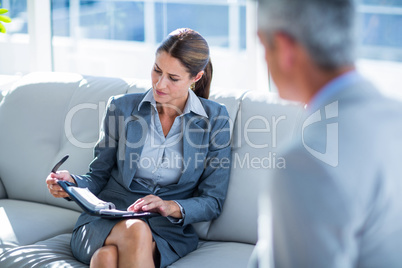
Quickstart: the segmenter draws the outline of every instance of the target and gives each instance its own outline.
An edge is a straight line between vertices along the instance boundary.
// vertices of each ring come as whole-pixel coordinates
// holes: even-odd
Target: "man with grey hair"
[[[306,114],[301,127],[301,133],[283,154],[286,164],[285,169],[275,171],[269,194],[272,203],[273,249],[275,267],[402,267],[402,104],[383,96],[355,70],[354,60],[355,48],[355,6],[353,0],[260,0],[259,5],[259,37],[265,49],[265,58],[280,96],[286,99],[295,100],[306,104]]]

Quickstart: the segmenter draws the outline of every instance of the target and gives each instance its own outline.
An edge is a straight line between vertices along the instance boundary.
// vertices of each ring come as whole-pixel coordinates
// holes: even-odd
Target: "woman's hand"
[[[66,197],[70,196],[56,183],[60,180],[67,181],[74,183],[76,183],[74,179],[73,179],[68,171],[64,170],[63,171],[59,171],[56,173],[50,173],[46,179],[47,187],[51,195],[52,193],[52,195],[57,198]]]
[[[179,206],[176,202],[163,200],[159,197],[154,195],[148,195],[139,199],[134,203],[128,207],[128,211],[138,212],[145,211],[152,212],[156,212],[160,214],[165,217],[170,216],[176,218],[182,218]]]

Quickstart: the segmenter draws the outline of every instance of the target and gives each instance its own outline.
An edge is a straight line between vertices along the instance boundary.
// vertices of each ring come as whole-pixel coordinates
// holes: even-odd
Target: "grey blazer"
[[[286,162],[286,169],[276,171],[271,190],[273,221],[274,255],[275,267],[402,267],[402,103],[385,98],[367,81],[361,79],[332,96],[323,104],[318,113],[307,114],[304,126],[296,142],[282,155]],[[313,114],[320,115],[313,120]]]
[[[227,191],[230,169],[231,153],[230,140],[229,117],[225,107],[215,102],[200,98],[202,104],[208,116],[208,119],[192,113],[184,115],[183,156],[188,166],[184,169],[178,182],[161,188],[157,195],[165,200],[177,200],[185,210],[185,220],[180,224],[174,224],[164,217],[155,217],[148,220],[151,230],[167,241],[179,256],[183,256],[197,247],[198,238],[191,224],[196,222],[212,220],[220,215]],[[139,94],[129,94],[113,97],[109,100],[100,134],[100,138],[94,150],[94,159],[87,174],[82,176],[73,175],[79,187],[87,187],[102,200],[114,202],[118,209],[125,209],[139,198],[152,193],[140,184],[133,180],[139,159],[132,156],[141,155],[151,118],[151,107],[149,103],[144,103],[138,111],[138,106],[146,93]],[[77,221],[75,229],[98,218],[83,213]]]

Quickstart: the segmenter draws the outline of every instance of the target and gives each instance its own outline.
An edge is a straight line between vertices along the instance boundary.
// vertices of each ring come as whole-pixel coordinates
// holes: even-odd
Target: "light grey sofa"
[[[54,164],[65,154],[69,154],[71,158],[61,168],[76,174],[85,174],[93,155],[93,147],[98,138],[99,126],[107,100],[112,95],[145,91],[151,86],[148,82],[139,80],[86,76],[70,73],[33,73],[23,77],[3,99],[0,104],[0,267],[86,267],[71,255],[69,243],[71,232],[81,210],[74,202],[54,198],[48,193],[45,183],[45,179]],[[201,239],[198,249],[174,263],[170,267],[246,267],[257,240],[257,220],[258,214],[257,203],[259,190],[275,168],[284,168],[285,160],[276,152],[291,137],[301,110],[299,106],[280,100],[275,93],[252,91],[213,90],[210,98],[227,106],[231,119],[233,161],[228,195],[221,216],[212,222],[204,222],[194,225]]]

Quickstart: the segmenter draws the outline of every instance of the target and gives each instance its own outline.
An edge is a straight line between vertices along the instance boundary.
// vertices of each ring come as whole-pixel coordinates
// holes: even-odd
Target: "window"
[[[77,35],[81,38],[114,40],[139,41],[145,41],[144,22],[144,2],[134,1],[68,1],[52,0],[53,36],[70,36]]]
[[[13,22],[4,24],[6,28],[7,32],[6,34],[0,33],[0,57],[1,61],[0,68],[0,74],[7,75],[14,75],[17,73],[26,73],[30,71],[30,66],[29,51],[28,47],[29,43],[28,29],[27,0],[0,0],[1,8],[5,8],[10,11],[4,15],[9,16]],[[5,80],[4,76],[1,80]]]
[[[0,75],[24,74],[33,71],[56,71],[77,72],[85,74],[149,79],[155,52],[157,46],[169,32],[180,27],[189,27],[200,32],[207,40],[210,45],[214,72],[213,86],[237,89],[256,89],[267,90],[268,86],[266,71],[262,49],[256,35],[257,1],[249,0],[99,0],[91,1],[73,0],[0,0],[2,7],[9,9],[8,15],[13,19],[12,23],[6,24],[7,34],[0,34]],[[363,71],[379,81],[379,85],[395,89],[399,87],[399,75],[390,75],[402,72],[402,0],[358,0],[358,5],[360,32],[359,65]]]
[[[256,88],[258,79],[265,79],[263,85],[267,85],[265,72],[257,72],[257,65],[255,61],[255,47],[259,44],[256,35],[256,24],[252,22],[249,29],[247,17],[250,13],[256,15],[256,3],[243,0],[232,1],[222,0],[209,1],[201,0],[150,0],[146,1],[134,0],[117,1],[105,0],[92,1],[68,0],[52,0],[53,63],[55,71],[70,71],[94,75],[133,77],[144,79],[149,79],[154,59],[154,53],[159,43],[172,31],[178,28],[188,27],[200,32],[209,43],[215,72],[213,85],[244,89],[249,88]],[[246,38],[249,33],[252,39]]]
[[[360,0],[360,5],[358,9],[360,16],[359,21],[361,29],[360,27],[360,55],[362,58],[381,59],[381,60],[402,61],[402,0]]]
[[[126,1],[105,1],[52,0],[53,36],[70,36],[77,34],[82,38],[133,41],[145,42],[145,31],[150,31],[149,35],[154,35],[153,41],[159,43],[166,37],[168,33],[178,28],[188,27],[198,31],[208,40],[210,45],[225,48],[232,47],[246,49],[246,4],[245,0],[229,5],[227,1],[161,1],[140,1],[136,0]]]
[[[178,28],[188,27],[198,31],[207,39],[210,46],[215,46],[229,48],[229,5],[216,5],[200,4],[201,2],[194,4],[157,2],[155,6],[155,21],[157,42],[162,42],[168,33]]]
[[[399,90],[400,86],[400,73],[402,73],[402,0],[359,0],[358,13],[359,11],[359,28],[360,44],[359,51],[358,69],[375,84],[386,94],[394,98],[402,99],[402,92]]]

